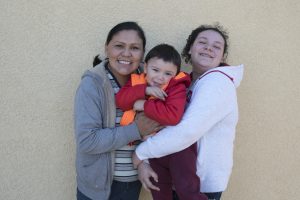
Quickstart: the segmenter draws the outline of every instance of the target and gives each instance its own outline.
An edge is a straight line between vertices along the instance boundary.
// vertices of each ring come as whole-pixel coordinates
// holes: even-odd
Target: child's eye
[[[219,46],[213,46],[214,48],[219,50],[220,49],[222,48]]]

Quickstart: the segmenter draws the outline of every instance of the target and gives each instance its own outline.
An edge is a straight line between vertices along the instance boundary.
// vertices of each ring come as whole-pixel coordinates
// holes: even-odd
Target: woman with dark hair
[[[156,183],[149,180],[150,176],[159,181],[159,178],[156,174],[143,160],[151,158],[156,158],[171,154],[183,150],[197,141],[198,145],[197,174],[200,178],[201,183],[199,190],[203,193],[210,199],[219,200],[223,191],[226,189],[232,169],[233,161],[233,146],[235,135],[235,130],[238,120],[238,106],[236,93],[236,89],[239,85],[243,75],[243,65],[235,66],[230,66],[225,63],[228,47],[228,34],[219,26],[203,25],[192,31],[183,50],[182,55],[186,62],[192,64],[192,85],[189,90],[188,95],[188,104],[186,110],[180,123],[175,126],[169,126],[158,132],[155,136],[151,137],[140,145],[133,156],[135,166],[138,166],[140,179],[146,189],[151,189],[158,190]]]
[[[134,122],[126,126],[119,126],[120,118],[124,112],[115,106],[115,95],[122,86],[128,81],[130,74],[137,71],[142,61],[145,49],[146,41],[144,33],[141,27],[136,22],[124,22],[117,25],[110,30],[105,45],[105,51],[107,58],[102,62],[97,56],[94,61],[94,68],[88,70],[83,74],[81,82],[76,92],[75,98],[74,115],[76,146],[77,197],[77,200],[114,200],[123,199],[138,200],[141,187],[141,183],[138,181],[137,172],[133,167],[131,157],[136,145],[127,145],[130,141],[140,140],[143,135],[159,130],[158,123],[139,115]]]

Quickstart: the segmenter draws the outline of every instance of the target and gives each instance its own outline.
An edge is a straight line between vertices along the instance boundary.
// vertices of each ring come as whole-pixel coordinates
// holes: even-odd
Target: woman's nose
[[[129,48],[124,48],[123,52],[122,53],[123,56],[131,56],[131,52]]]

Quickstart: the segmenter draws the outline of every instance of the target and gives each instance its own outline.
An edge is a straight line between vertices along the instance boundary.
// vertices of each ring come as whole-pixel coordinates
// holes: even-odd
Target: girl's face
[[[195,70],[199,73],[203,73],[213,68],[218,67],[221,62],[222,62],[224,53],[224,46],[225,42],[222,36],[217,32],[213,30],[205,30],[207,31],[200,32],[196,38],[190,49],[189,53],[191,54],[191,62],[193,66],[193,70]]]
[[[136,31],[132,30],[124,30],[117,33],[113,36],[111,40],[105,47],[105,51],[109,61],[109,65],[110,69],[116,78],[121,77],[127,76],[137,69],[141,62],[144,54],[143,42]]]

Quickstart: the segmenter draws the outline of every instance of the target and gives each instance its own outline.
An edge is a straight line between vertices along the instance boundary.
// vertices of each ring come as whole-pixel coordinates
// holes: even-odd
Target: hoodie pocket
[[[87,185],[88,186],[96,190],[106,190],[111,187],[110,186],[109,180],[112,172],[109,166],[110,166],[110,157],[106,154],[100,154],[102,155],[97,155],[97,158],[92,163],[90,162],[89,164],[83,165],[82,170],[82,176],[81,176],[83,180]]]

